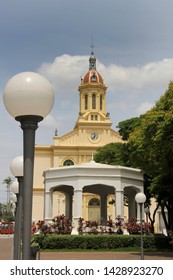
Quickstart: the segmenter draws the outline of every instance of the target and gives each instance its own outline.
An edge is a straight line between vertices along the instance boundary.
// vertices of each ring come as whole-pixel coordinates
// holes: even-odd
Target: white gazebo
[[[137,214],[135,198],[136,193],[143,192],[143,174],[141,170],[122,166],[115,166],[97,163],[93,160],[88,163],[84,163],[79,165],[74,165],[54,168],[50,168],[43,173],[44,179],[45,192],[44,215],[45,220],[52,220],[52,199],[54,190],[64,193],[66,198],[66,217],[72,219],[74,224],[73,233],[77,234],[78,220],[82,215],[82,193],[92,193],[100,196],[100,216],[103,222],[107,220],[107,196],[110,194],[115,194],[115,208],[116,216],[124,217],[124,194],[126,194],[128,198],[128,213],[129,217],[137,217]]]

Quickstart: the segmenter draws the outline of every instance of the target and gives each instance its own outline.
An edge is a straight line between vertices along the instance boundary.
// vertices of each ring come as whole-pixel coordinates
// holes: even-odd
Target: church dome
[[[93,51],[92,50],[89,60],[89,70],[85,75],[82,80],[82,84],[92,83],[99,84],[104,84],[102,76],[97,72],[96,67],[96,58]]]
[[[94,69],[92,69],[88,71],[85,75],[82,81],[82,84],[91,83],[93,83],[104,84],[102,76]]]

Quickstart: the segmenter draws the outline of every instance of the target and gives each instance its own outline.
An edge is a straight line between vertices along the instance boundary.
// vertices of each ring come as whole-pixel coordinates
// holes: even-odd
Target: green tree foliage
[[[128,119],[124,121],[119,122],[117,128],[119,128],[118,133],[119,131],[119,133],[122,137],[123,140],[128,140],[129,136],[136,128],[140,126],[142,119],[142,115],[141,117],[137,117],[129,119]]]
[[[103,164],[117,165],[128,166],[130,165],[129,160],[128,144],[126,143],[111,143],[107,145],[98,149],[97,152],[94,157],[94,160]]]
[[[10,201],[10,188],[13,181],[11,177],[10,176],[6,178],[5,178],[2,183],[6,185],[7,193],[7,201],[5,206],[5,204],[1,204],[1,208],[0,206],[1,212],[1,219],[5,221],[14,221],[14,216],[12,210],[12,205]]]
[[[13,182],[11,177],[10,176],[6,178],[5,178],[2,183],[6,185],[7,191],[7,207],[10,211],[10,189],[12,182]]]
[[[144,115],[142,119],[141,124],[130,136],[129,142],[130,150],[130,159],[134,167],[140,168],[153,179],[149,188],[151,195],[155,197],[158,203],[161,208],[166,227],[168,232],[173,230],[173,82],[170,82],[168,89],[162,97],[156,103],[154,107]],[[165,212],[167,212],[167,216],[166,218]]]
[[[11,209],[8,209],[7,205],[3,204],[0,203],[0,221],[7,221],[9,222],[14,221],[14,216]]]

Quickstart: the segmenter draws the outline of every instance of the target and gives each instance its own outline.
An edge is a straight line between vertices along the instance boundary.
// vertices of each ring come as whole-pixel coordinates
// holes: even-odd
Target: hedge
[[[37,243],[40,247],[42,249],[96,249],[94,250],[103,249],[112,249],[134,247],[140,247],[141,241],[141,235],[56,235],[58,234],[42,235],[34,235],[32,242]],[[171,247],[170,241],[169,237],[162,235],[152,235],[150,236],[143,236],[143,243],[144,249],[170,249]]]

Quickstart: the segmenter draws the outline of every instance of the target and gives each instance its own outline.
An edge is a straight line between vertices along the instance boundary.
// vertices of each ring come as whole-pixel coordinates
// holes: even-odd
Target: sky
[[[0,137],[0,202],[6,203],[7,197],[6,188],[2,181],[9,176],[13,178],[10,169],[10,165],[13,159],[23,154],[23,133],[18,122],[13,119],[6,110],[3,101],[3,91],[9,79],[17,73],[28,71],[37,72],[46,77],[53,87],[55,98],[54,107],[50,113],[39,125],[36,135],[36,144],[51,145],[56,128],[59,136],[63,135],[73,129],[79,113],[79,96],[78,89],[81,77],[88,71],[92,42],[97,62],[97,70],[104,78],[107,88],[107,110],[110,114],[113,129],[116,130],[119,122],[133,117],[137,117],[149,110],[167,89],[169,82],[173,80],[173,0],[167,0],[90,0],[86,1],[82,0],[0,0],[0,118],[1,122]]]

